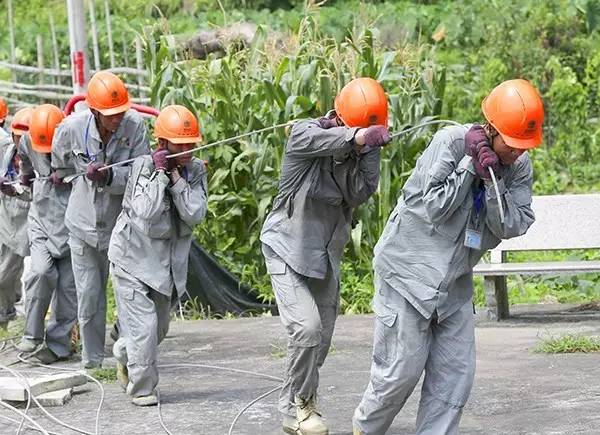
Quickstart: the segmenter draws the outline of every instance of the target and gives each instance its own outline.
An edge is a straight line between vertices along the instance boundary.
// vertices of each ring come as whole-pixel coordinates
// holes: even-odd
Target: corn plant
[[[156,106],[177,103],[190,107],[200,118],[205,139],[209,142],[296,119],[319,116],[332,108],[334,97],[344,84],[358,76],[370,76],[380,81],[389,95],[392,130],[398,130],[439,115],[445,73],[432,63],[428,47],[404,46],[386,52],[380,48],[375,35],[368,26],[353,30],[353,36],[341,43],[322,34],[313,15],[307,14],[297,33],[288,35],[286,41],[272,41],[264,28],[259,28],[251,47],[240,51],[231,50],[224,57],[198,61],[181,61],[179,53],[169,47],[168,38],[147,32],[146,39],[149,68],[153,73],[152,99]],[[195,230],[197,238],[211,253],[266,299],[273,298],[260,251],[259,232],[277,191],[278,176],[286,137],[283,128],[212,149],[202,156],[209,161],[210,173],[209,219]],[[372,248],[385,223],[400,189],[427,140],[422,136],[413,134],[389,145],[383,153],[380,189],[369,202],[356,211],[351,247],[345,258],[352,267],[343,267],[347,273],[356,275],[356,279],[349,278],[343,292],[344,307],[353,312],[365,312],[365,294],[371,294],[370,264]],[[363,295],[358,304],[352,294]]]

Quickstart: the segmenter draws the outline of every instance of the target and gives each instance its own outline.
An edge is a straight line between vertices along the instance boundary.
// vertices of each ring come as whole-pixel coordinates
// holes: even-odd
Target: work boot
[[[288,434],[293,435],[297,435],[301,432],[299,432],[299,427],[298,420],[294,417],[288,415],[284,415],[283,418],[283,431]]]
[[[116,369],[116,373],[117,379],[123,391],[126,391],[127,387],[129,383],[128,373],[128,369],[127,366],[117,361]]]
[[[42,349],[36,352],[31,356],[35,358],[43,364],[51,364],[59,360],[59,357],[52,351],[47,347],[43,347]]]
[[[137,406],[153,406],[158,404],[158,399],[155,393],[152,393],[152,394],[144,396],[133,397],[132,399],[132,403]]]
[[[102,368],[102,364],[103,363],[90,361],[84,364],[84,369],[87,370],[100,369]]]
[[[24,352],[32,352],[36,350],[41,343],[41,341],[36,340],[24,337],[22,337],[20,341],[16,346],[19,351]]]
[[[328,435],[329,433],[328,429],[320,413],[317,412],[315,398],[313,398],[306,400],[296,396],[295,402],[300,435]]]
[[[362,431],[359,429],[355,427],[353,427],[353,435],[364,435]]]

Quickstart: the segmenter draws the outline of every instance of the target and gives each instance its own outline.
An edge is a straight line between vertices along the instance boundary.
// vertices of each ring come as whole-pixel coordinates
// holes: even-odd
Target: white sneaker
[[[310,399],[306,400],[296,397],[295,402],[300,435],[328,435],[329,433],[328,429],[321,415],[316,408],[316,403],[314,397]]]

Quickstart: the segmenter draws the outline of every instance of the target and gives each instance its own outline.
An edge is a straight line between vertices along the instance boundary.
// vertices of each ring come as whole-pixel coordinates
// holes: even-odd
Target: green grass
[[[14,337],[19,337],[15,340],[17,340],[22,336],[24,328],[24,317],[19,317],[14,320],[9,322],[7,329],[0,329],[0,340],[5,340]]]
[[[103,368],[93,369],[89,370],[89,374],[98,380],[103,383],[111,383],[116,382],[117,378],[116,377],[116,368],[110,367]]]
[[[544,340],[536,347],[535,352],[540,353],[558,354],[559,353],[583,353],[600,352],[600,337],[587,336],[579,334],[564,334],[559,336],[552,336]]]

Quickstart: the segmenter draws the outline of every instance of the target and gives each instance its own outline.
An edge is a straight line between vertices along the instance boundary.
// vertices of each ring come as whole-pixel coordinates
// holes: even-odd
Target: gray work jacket
[[[374,267],[379,276],[385,280],[428,319],[436,310],[440,321],[454,312],[473,296],[472,270],[485,251],[496,247],[502,239],[507,239],[524,234],[535,219],[531,206],[533,169],[526,152],[513,165],[501,167],[498,173],[500,194],[505,214],[505,222],[501,223],[495,190],[492,185],[485,187],[475,173],[472,160],[464,151],[464,137],[470,125],[447,127],[437,132],[429,145],[417,162],[414,170],[403,189],[403,194],[398,201],[375,248]],[[481,250],[464,246],[466,228],[481,234]],[[479,213],[474,205],[475,199],[481,190],[481,200]]]
[[[288,265],[299,274],[319,279],[324,279],[330,264],[337,279],[344,248],[349,238],[353,208],[365,202],[377,189],[379,179],[380,149],[359,155],[354,150],[354,136],[358,128],[335,127],[323,130],[316,120],[305,120],[294,124],[286,145],[279,184],[279,192],[274,201],[272,210],[266,218],[261,234],[261,241],[268,246]],[[270,273],[277,273],[277,265],[266,263]]]
[[[22,257],[29,256],[29,243],[27,235],[27,218],[30,206],[31,196],[31,190],[19,184],[14,185],[18,195],[13,197],[0,193],[0,243],[5,245]],[[8,133],[1,128],[0,135],[0,174],[12,181],[19,180],[21,172],[17,157],[17,149]],[[21,136],[21,143],[28,141],[28,135]]]
[[[174,286],[180,296],[185,292],[189,253],[194,226],[204,219],[207,209],[207,191],[206,172],[204,162],[196,158],[192,159],[175,184],[170,184],[170,179],[164,172],[155,170],[151,156],[142,156],[134,161],[130,178],[127,185],[123,202],[123,209],[118,218],[111,238],[108,255],[110,261],[158,292],[170,296]]]
[[[34,151],[29,140],[25,141],[21,140],[19,148],[19,155],[21,159],[21,167],[22,173],[31,177],[37,177],[33,180],[32,189],[32,200],[28,220],[28,234],[31,245],[36,239],[45,245],[50,253],[56,258],[63,258],[69,254],[68,237],[69,233],[65,223],[65,214],[71,190],[71,183],[63,186],[55,186],[49,180],[38,178],[50,176],[51,170],[51,155]]]
[[[118,128],[106,146],[103,145],[93,116],[89,109],[67,117],[57,128],[53,139],[52,156],[52,167],[62,177],[75,173],[85,172],[89,163],[93,161],[108,164],[131,159],[150,152],[146,129],[142,117],[133,110],[128,110]],[[73,186],[66,213],[66,225],[70,232],[90,245],[102,250],[107,249],[111,233],[122,206],[123,195],[131,166],[126,165],[112,168],[112,178],[105,184],[93,182],[84,176],[80,176],[73,181]]]

